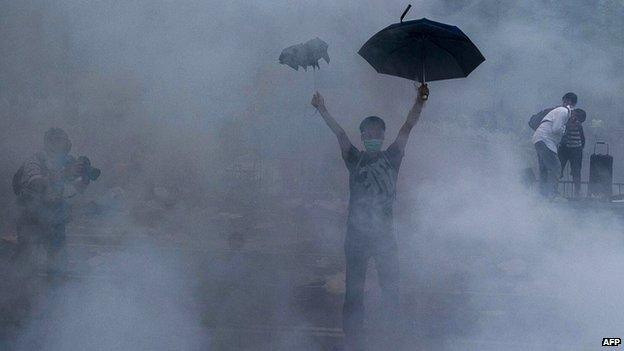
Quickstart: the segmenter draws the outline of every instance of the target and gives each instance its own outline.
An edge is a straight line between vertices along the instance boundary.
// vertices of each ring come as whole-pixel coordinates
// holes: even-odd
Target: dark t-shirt
[[[378,237],[382,232],[392,232],[393,216],[393,204],[396,194],[396,184],[398,173],[404,153],[393,143],[386,151],[374,152],[361,151],[353,146],[346,152],[342,156],[349,171],[349,183],[350,193],[348,223],[348,231],[358,233],[362,235],[370,235]]]

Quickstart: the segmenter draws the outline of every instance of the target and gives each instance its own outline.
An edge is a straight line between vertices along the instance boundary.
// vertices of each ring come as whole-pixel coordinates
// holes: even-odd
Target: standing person
[[[346,290],[343,308],[343,328],[345,335],[347,349],[360,351],[363,340],[362,329],[364,318],[364,286],[369,258],[374,259],[389,320],[395,322],[399,320],[399,264],[397,243],[393,227],[393,204],[396,193],[396,181],[410,132],[418,121],[425,101],[420,98],[429,89],[423,85],[396,139],[386,150],[382,150],[385,133],[385,122],[377,116],[366,117],[360,124],[361,139],[365,150],[358,150],[351,142],[343,129],[328,112],[322,96],[317,92],[313,97],[311,102],[338,139],[343,159],[349,172],[349,184],[350,194],[346,236],[344,249],[346,258]],[[399,335],[398,328],[389,328],[389,334]]]
[[[13,179],[13,187],[16,194],[19,213],[17,220],[17,236],[18,242],[16,258],[21,261],[27,269],[31,269],[33,249],[35,244],[40,244],[45,248],[47,255],[47,269],[51,272],[56,272],[63,268],[66,258],[64,253],[65,241],[65,226],[69,219],[69,205],[67,201],[67,191],[66,186],[72,185],[74,191],[81,192],[88,186],[90,181],[86,173],[88,159],[82,157],[77,160],[70,156],[71,142],[65,131],[59,128],[51,128],[44,134],[44,150],[35,154],[26,160]]]
[[[563,178],[563,172],[568,162],[570,163],[571,173],[570,173],[573,179],[573,189],[574,197],[580,197],[581,179],[581,173],[583,153],[583,149],[585,145],[585,138],[582,124],[586,119],[586,112],[581,109],[575,109],[571,111],[571,116],[566,125],[565,132],[560,144],[558,151],[558,155],[561,165],[561,172],[560,177]]]
[[[532,139],[538,158],[540,178],[540,190],[543,195],[550,198],[556,198],[558,194],[558,178],[561,172],[561,165],[557,156],[558,146],[564,133],[566,124],[570,116],[570,111],[576,104],[578,99],[576,94],[570,92],[565,94],[562,99],[562,105],[553,109],[544,117],[534,133]]]

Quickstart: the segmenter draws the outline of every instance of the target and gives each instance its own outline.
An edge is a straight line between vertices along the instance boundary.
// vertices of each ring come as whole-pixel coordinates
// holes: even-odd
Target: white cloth
[[[532,139],[532,143],[534,144],[540,141],[544,142],[549,149],[557,154],[557,147],[565,131],[565,126],[570,116],[570,109],[564,106],[560,106],[552,110],[545,116],[540,125],[534,133]]]

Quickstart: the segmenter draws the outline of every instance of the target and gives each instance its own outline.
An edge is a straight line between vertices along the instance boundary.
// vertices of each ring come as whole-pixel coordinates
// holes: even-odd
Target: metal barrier
[[[564,197],[568,198],[573,197],[573,189],[574,185],[573,181],[569,180],[559,180],[559,190],[564,190],[560,192]],[[617,186],[617,193],[613,191],[614,196],[623,196],[622,190],[624,186],[624,183],[617,183],[613,182],[612,185],[612,189],[615,189]],[[587,195],[588,191],[588,181],[581,181],[581,194]],[[563,187],[563,189],[560,188]]]

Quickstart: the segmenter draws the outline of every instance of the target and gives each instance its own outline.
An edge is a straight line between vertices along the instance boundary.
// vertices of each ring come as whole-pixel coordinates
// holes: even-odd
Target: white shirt
[[[552,110],[545,116],[540,125],[534,133],[532,139],[533,144],[534,144],[540,141],[544,142],[549,149],[556,153],[557,153],[557,147],[565,131],[565,126],[570,116],[570,109],[564,106],[560,106]]]

